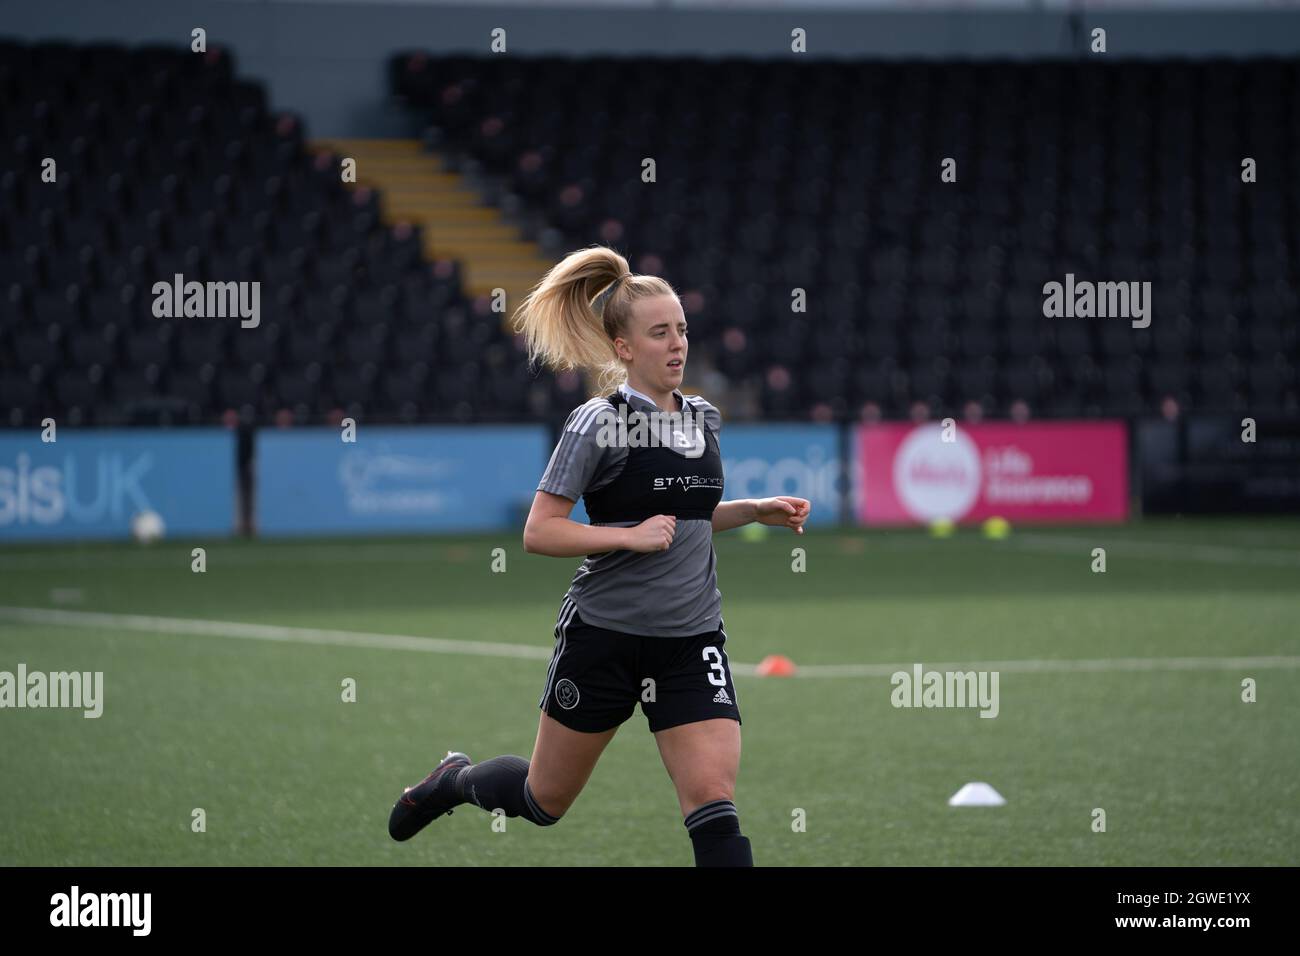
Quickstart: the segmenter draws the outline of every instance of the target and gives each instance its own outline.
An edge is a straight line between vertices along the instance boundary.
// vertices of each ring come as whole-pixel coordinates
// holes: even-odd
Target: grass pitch
[[[731,532],[716,537],[728,646],[745,726],[737,804],[758,865],[1297,865],[1300,854],[1300,522],[1274,519],[1148,521],[1121,528],[1017,529],[1000,542],[965,529],[942,541],[920,532],[811,531],[801,538],[775,530],[759,542]],[[301,541],[168,541],[157,545],[3,546],[0,557],[0,671],[103,671],[104,715],[91,720],[74,710],[0,710],[0,865],[692,865],[692,854],[673,790],[639,710],[619,731],[580,798],[558,826],[542,829],[516,819],[494,833],[489,816],[468,805],[401,846],[386,836],[387,812],[402,787],[418,781],[449,748],[474,757],[531,753],[555,615],[577,560],[524,555],[516,534],[471,537]],[[1000,670],[999,716],[982,720],[975,709],[895,709],[887,671],[917,664]],[[743,669],[771,653],[828,669],[809,677],[759,678]],[[967,781],[988,781],[1008,800],[1002,808],[949,808],[945,801]],[[191,547],[207,548],[207,572],[191,572]],[[480,653],[491,643],[523,646],[516,657]],[[807,571],[791,572],[791,548],[806,548]],[[1094,547],[1106,548],[1106,573],[1092,572]],[[1242,702],[1242,679],[1255,679],[1257,702]],[[491,572],[495,547],[506,549],[506,573]],[[1095,807],[1106,810],[1106,833],[1092,832]],[[194,808],[205,811],[207,832],[191,831]],[[356,702],[342,701],[343,679],[356,680]],[[167,617],[223,623],[203,627],[168,624]],[[59,609],[63,619],[9,609]],[[802,809],[806,831],[791,828]]]

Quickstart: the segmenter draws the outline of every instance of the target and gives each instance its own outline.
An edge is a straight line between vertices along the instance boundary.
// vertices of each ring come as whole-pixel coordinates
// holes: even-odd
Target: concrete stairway
[[[312,141],[310,148],[357,160],[357,184],[381,191],[381,210],[386,224],[405,222],[422,226],[425,259],[454,258],[462,263],[468,296],[491,295],[494,288],[504,288],[506,299],[502,322],[508,327],[516,305],[555,262],[543,256],[535,243],[520,239],[517,228],[504,220],[499,210],[483,204],[461,175],[446,170],[439,155],[421,150],[418,140],[324,139]],[[683,390],[689,394],[692,390],[683,382]]]
[[[505,289],[505,322],[526,293],[554,263],[540,253],[535,243],[522,240],[516,227],[504,220],[499,210],[484,205],[460,174],[446,171],[438,154],[422,151],[417,140],[330,139],[313,141],[310,147],[357,160],[357,183],[381,191],[381,210],[386,223],[408,222],[422,227],[425,258],[454,258],[461,261],[469,296],[490,295],[494,288]]]

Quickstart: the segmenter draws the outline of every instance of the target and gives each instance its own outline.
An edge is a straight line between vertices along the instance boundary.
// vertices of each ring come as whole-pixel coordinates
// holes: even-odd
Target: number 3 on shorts
[[[708,680],[712,685],[726,687],[726,676],[721,655],[717,647],[709,646],[703,649],[702,655],[704,660],[708,661],[712,658]]]

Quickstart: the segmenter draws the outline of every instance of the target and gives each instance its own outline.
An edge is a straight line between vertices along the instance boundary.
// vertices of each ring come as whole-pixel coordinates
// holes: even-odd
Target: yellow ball
[[[985,536],[990,539],[998,540],[1006,538],[1010,532],[1010,523],[1005,519],[998,516],[994,516],[987,519],[983,524],[983,532]]]
[[[943,518],[938,518],[930,521],[929,526],[930,535],[937,538],[945,538],[949,537],[954,533],[955,525],[951,519]]]
[[[742,527],[741,532],[742,539],[749,542],[758,542],[764,540],[768,534],[768,527],[758,523],[751,523]]]

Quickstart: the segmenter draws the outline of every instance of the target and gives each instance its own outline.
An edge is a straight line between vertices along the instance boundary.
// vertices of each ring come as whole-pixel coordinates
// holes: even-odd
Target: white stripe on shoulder
[[[697,412],[705,417],[707,421],[721,421],[721,413],[714,405],[697,394],[692,396],[684,396],[686,400]]]
[[[570,430],[584,435],[603,410],[613,408],[606,399],[597,397],[591,400],[583,406],[578,416],[575,420],[574,425]]]
[[[571,423],[565,430],[584,435],[603,408],[612,409],[613,407],[605,397],[595,397],[579,408]]]

